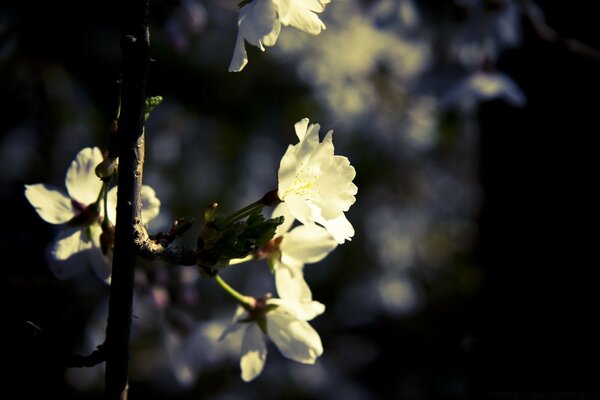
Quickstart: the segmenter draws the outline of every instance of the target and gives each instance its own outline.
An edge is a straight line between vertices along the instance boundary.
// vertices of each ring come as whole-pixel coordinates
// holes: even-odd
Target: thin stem
[[[236,265],[239,264],[255,260],[258,258],[253,254],[251,254],[243,258],[239,258],[231,259],[230,258],[228,266]]]
[[[251,297],[243,295],[234,289],[223,280],[219,275],[215,275],[214,278],[219,285],[229,294],[237,300],[243,307],[247,309],[251,309],[254,305]]]
[[[223,221],[219,223],[219,226],[224,228],[232,224],[237,221],[250,215],[257,210],[264,208],[264,204],[261,199],[237,211],[230,215]]]

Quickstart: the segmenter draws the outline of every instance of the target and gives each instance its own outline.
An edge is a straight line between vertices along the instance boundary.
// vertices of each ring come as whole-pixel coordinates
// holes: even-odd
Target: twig
[[[523,14],[531,23],[538,37],[545,41],[559,45],[574,53],[599,61],[600,61],[600,50],[573,38],[563,36],[547,24],[543,13],[538,5],[529,0],[521,0],[520,2],[523,10]]]
[[[117,131],[119,164],[117,210],[113,263],[106,342],[106,377],[105,398],[111,400],[127,400],[127,389],[131,320],[134,284],[134,272],[137,253],[135,244],[136,234],[136,227],[141,221],[141,194],[144,152],[144,117],[147,73],[149,61],[149,45],[148,22],[149,0],[131,0],[123,3],[121,40],[123,63],[121,110]]]

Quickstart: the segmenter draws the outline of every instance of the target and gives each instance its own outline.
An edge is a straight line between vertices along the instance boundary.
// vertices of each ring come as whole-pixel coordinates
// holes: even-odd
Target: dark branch
[[[106,377],[105,398],[111,400],[127,399],[130,330],[131,326],[135,263],[138,252],[135,244],[136,228],[141,222],[141,194],[144,152],[144,119],[147,72],[150,59],[148,25],[149,0],[131,0],[122,3],[122,28],[121,37],[123,74],[122,82],[121,111],[117,129],[119,165],[118,182],[117,213],[107,332],[106,337]]]
[[[180,247],[170,246],[167,240],[156,239],[150,238],[145,227],[141,224],[136,225],[136,239],[135,241],[139,255],[148,260],[155,260],[157,259],[171,264],[187,266],[197,265],[198,253],[196,249],[192,249],[185,247]]]
[[[542,11],[538,5],[529,0],[521,0],[521,4],[524,16],[528,19],[538,37],[545,41],[559,45],[572,52],[595,60],[600,61],[600,50],[573,38],[566,37],[562,35],[546,23],[545,18]]]
[[[104,345],[100,345],[97,350],[86,356],[75,354],[71,354],[63,357],[63,361],[62,363],[64,367],[71,368],[92,367],[106,361],[106,351]]]

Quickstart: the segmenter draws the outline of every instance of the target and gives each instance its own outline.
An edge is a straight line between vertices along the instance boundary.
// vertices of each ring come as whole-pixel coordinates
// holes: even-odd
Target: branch
[[[595,60],[600,61],[600,50],[575,39],[563,36],[547,24],[543,13],[538,5],[529,0],[521,0],[523,14],[531,23],[537,36],[543,40],[552,43],[563,46],[563,47],[572,52]]]
[[[151,260],[158,259],[167,262],[171,264],[187,266],[197,265],[198,261],[198,250],[185,247],[180,247],[170,246],[167,240],[156,239],[150,238],[146,229],[140,222],[135,228],[136,234],[135,244],[139,255],[146,259]]]
[[[107,331],[106,336],[106,357],[105,398],[111,400],[122,400],[127,398],[127,389],[131,320],[134,285],[134,275],[137,252],[135,243],[136,235],[136,227],[141,221],[141,194],[144,152],[144,119],[147,73],[149,61],[149,45],[148,20],[149,0],[131,0],[123,3],[121,40],[123,63],[121,111],[117,130],[119,166],[118,182],[117,215]]]
[[[86,356],[81,355],[77,354],[71,354],[63,357],[62,366],[69,368],[73,368],[92,367],[106,361],[106,350],[104,345],[100,345],[97,350]]]

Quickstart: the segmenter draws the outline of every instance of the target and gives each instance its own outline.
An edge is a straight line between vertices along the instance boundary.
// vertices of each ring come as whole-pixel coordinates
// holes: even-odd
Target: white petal
[[[256,323],[250,323],[245,332],[242,341],[242,352],[240,361],[241,373],[242,379],[246,382],[252,381],[254,379],[261,373],[264,367],[267,353],[267,350],[264,336],[260,329]]]
[[[306,135],[309,122],[309,118],[303,118],[302,120],[298,121],[295,125],[295,132],[299,140],[302,141],[302,140],[305,136]]]
[[[260,48],[264,51],[263,45],[270,46],[274,45],[280,32],[281,26],[277,16],[277,11],[273,0],[255,0],[240,9],[238,21],[238,28],[239,32],[247,42]]]
[[[242,70],[248,62],[248,58],[247,53],[245,47],[245,43],[243,35],[239,31],[236,41],[232,58],[228,70],[230,72],[238,72]]]
[[[354,235],[355,231],[353,227],[344,214],[341,214],[340,216],[334,219],[326,220],[317,220],[317,222],[323,225],[339,244],[343,244],[345,240],[350,241]]]
[[[315,218],[315,214],[319,215],[318,210],[316,210],[313,204],[306,201],[299,196],[295,194],[290,194],[284,199],[289,209],[293,216],[297,219],[303,224],[307,225],[314,224]]]
[[[289,231],[295,220],[295,219],[288,207],[285,203],[281,203],[276,206],[272,213],[271,218],[275,218],[280,216],[284,216],[284,222],[277,227],[274,237],[280,236]]]
[[[100,236],[102,233],[101,227],[97,225],[94,225],[89,228],[92,242],[92,246],[88,252],[89,254],[89,261],[93,271],[99,279],[110,285],[112,265],[112,252],[108,255],[103,254],[100,242]]]
[[[141,189],[142,213],[142,217],[143,223],[147,224],[148,223],[158,216],[160,209],[161,202],[156,196],[156,194],[153,188],[144,184]]]
[[[266,314],[267,325],[267,334],[285,357],[298,362],[312,365],[323,352],[321,340],[317,332],[305,321],[301,321],[278,307]]]
[[[58,260],[65,260],[74,254],[91,248],[93,246],[92,242],[88,239],[83,229],[79,228],[71,228],[60,231],[57,236],[51,251],[52,257]]]
[[[286,26],[292,26],[300,30],[314,35],[318,34],[325,28],[324,24],[313,11],[322,12],[324,7],[319,2],[302,0],[279,0],[279,13],[282,24]]]
[[[67,172],[65,182],[67,190],[71,198],[87,206],[95,202],[100,192],[102,185],[101,180],[96,176],[95,171],[96,166],[103,160],[102,154],[98,148],[86,148],[80,151],[72,162]]]
[[[291,268],[281,264],[275,271],[275,279],[276,289],[279,296],[285,303],[293,303],[308,302],[312,301],[312,294],[309,287],[304,279],[302,270],[299,268]]]
[[[245,319],[249,317],[249,315],[245,309],[241,306],[237,306],[236,311],[232,319],[219,338],[219,340],[224,340],[225,337],[231,334],[240,330],[244,325],[238,321]]]
[[[87,268],[88,258],[88,251],[92,246],[92,242],[88,239],[82,229],[74,228],[70,228],[59,232],[51,249],[50,256],[51,254],[50,267],[55,276],[60,279],[68,279],[83,271]]]
[[[57,189],[51,186],[43,184],[36,184],[32,185],[25,185],[25,196],[41,218],[48,223],[57,224],[66,223],[76,215],[70,198]]]
[[[114,225],[116,225],[116,217],[117,197],[117,188],[116,186],[107,192],[107,216],[110,222]]]
[[[327,230],[315,225],[303,225],[295,228],[290,232],[285,235],[280,245],[283,263],[292,263],[294,260],[303,263],[314,263],[320,261],[336,248],[338,243]]]
[[[255,0],[240,9],[238,20],[238,34],[231,62],[230,61],[229,72],[238,72],[242,70],[248,62],[248,58],[245,46],[245,41],[259,48],[264,51],[264,46],[273,46],[276,42],[281,29],[281,24],[277,17],[277,13],[275,5],[272,0]]]

